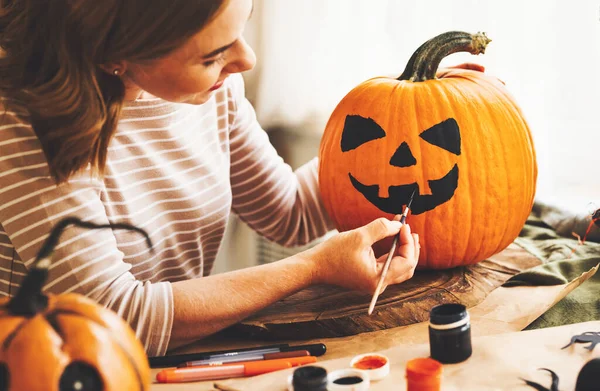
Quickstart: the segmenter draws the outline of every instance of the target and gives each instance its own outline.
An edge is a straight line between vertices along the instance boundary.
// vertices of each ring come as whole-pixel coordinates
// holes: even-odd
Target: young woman
[[[376,259],[370,245],[399,231],[400,223],[382,218],[356,230],[342,233],[309,250],[275,263],[209,277],[230,213],[235,213],[260,234],[284,245],[302,244],[319,237],[332,228],[319,199],[316,159],[294,172],[276,154],[246,98],[240,73],[253,67],[256,57],[241,35],[253,8],[252,0],[171,0],[168,5],[162,0],[56,0],[52,1],[0,0],[0,91],[4,104],[0,133],[0,295],[13,295],[54,223],[69,215],[99,223],[128,222],[148,231],[157,249],[152,255],[139,235],[124,231],[67,229],[55,253],[46,290],[50,292],[78,292],[117,312],[130,323],[151,356],[164,354],[168,349],[205,337],[313,283],[327,283],[370,292],[374,291],[383,259]],[[412,276],[419,254],[418,236],[405,227],[386,284],[401,283]]]

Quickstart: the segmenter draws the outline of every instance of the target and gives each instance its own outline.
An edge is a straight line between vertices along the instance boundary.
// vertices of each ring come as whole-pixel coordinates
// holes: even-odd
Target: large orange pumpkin
[[[517,104],[500,81],[481,72],[464,69],[450,69],[438,73],[439,62],[446,56],[457,51],[467,51],[473,54],[483,53],[490,40],[483,33],[447,32],[427,41],[412,56],[404,72],[399,78],[379,77],[365,81],[350,91],[335,108],[326,126],[319,151],[320,164],[319,171],[320,188],[326,209],[340,231],[356,228],[382,216],[390,218],[401,213],[412,192],[416,190],[408,221],[413,231],[420,235],[422,246],[418,268],[446,268],[478,262],[504,249],[517,237],[531,209],[536,186],[537,168],[533,143],[529,128]],[[379,255],[389,251],[391,239],[376,244],[375,249]]]
[[[16,295],[11,299],[0,299],[0,391],[144,391],[149,389],[150,371],[144,349],[129,326],[119,316],[78,294],[46,295],[41,292],[46,279],[50,262],[48,256],[58,239],[59,230],[71,223],[87,227],[94,226],[71,218],[58,225],[42,250],[35,265],[29,272]],[[114,227],[129,228],[119,224]]]

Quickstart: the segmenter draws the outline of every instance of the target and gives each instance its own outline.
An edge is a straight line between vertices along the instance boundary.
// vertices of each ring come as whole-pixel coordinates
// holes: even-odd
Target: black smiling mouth
[[[417,215],[432,210],[438,206],[448,201],[453,197],[458,185],[458,177],[459,171],[458,166],[456,163],[453,168],[441,179],[428,181],[431,190],[431,194],[421,195],[419,187],[417,183],[394,186],[389,186],[389,197],[385,198],[379,197],[379,185],[364,185],[350,174],[349,177],[355,189],[361,193],[368,201],[381,210],[387,213],[394,214],[401,214],[404,207],[408,202],[413,190],[416,190],[414,198],[411,207],[411,213]]]

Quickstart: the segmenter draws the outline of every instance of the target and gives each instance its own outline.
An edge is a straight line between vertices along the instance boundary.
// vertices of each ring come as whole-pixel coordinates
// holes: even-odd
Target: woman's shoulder
[[[19,156],[29,156],[33,154],[37,154],[41,149],[41,144],[29,120],[30,116],[25,109],[11,103],[5,99],[0,99],[0,169],[2,171],[16,162],[23,162],[24,160]]]
[[[4,98],[0,98],[0,144],[14,137],[21,137],[25,134],[29,136],[36,136],[30,124],[30,116],[26,109],[16,103]]]
[[[224,85],[229,92],[233,95],[239,97],[240,95],[243,96],[245,92],[245,82],[243,77],[241,73],[237,73],[229,76],[225,79]]]
[[[245,97],[245,84],[243,76],[238,73],[228,76],[224,83],[222,88],[225,92],[226,97],[231,103],[236,104],[242,101]]]
[[[29,116],[27,110],[23,104],[13,99],[2,97],[0,94],[0,115],[4,117],[5,116],[13,116],[22,120],[26,120]]]

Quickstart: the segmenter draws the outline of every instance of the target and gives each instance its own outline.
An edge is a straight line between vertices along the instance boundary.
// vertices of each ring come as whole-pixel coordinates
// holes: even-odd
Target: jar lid
[[[315,366],[301,366],[294,371],[292,378],[292,384],[295,390],[299,390],[308,389],[306,390],[313,389],[324,388],[328,382],[328,376],[327,371],[323,367]]]
[[[407,362],[406,367],[406,376],[408,381],[414,380],[423,381],[429,379],[433,381],[438,381],[441,376],[443,368],[442,364],[438,361],[428,357],[426,358],[416,358],[411,360]]]
[[[600,358],[596,358],[587,362],[582,368],[579,373],[576,382],[575,391],[589,391],[597,389],[598,385],[598,375],[600,372]]]
[[[430,311],[430,323],[436,325],[446,325],[451,324],[462,321],[468,317],[466,306],[456,303],[450,303],[434,306]]]

